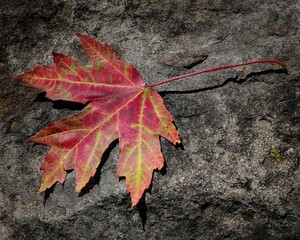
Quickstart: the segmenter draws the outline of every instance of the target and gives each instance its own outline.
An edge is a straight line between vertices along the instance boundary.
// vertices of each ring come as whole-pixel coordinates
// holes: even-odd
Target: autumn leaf
[[[180,142],[177,130],[173,124],[173,119],[164,105],[161,97],[152,87],[146,86],[142,77],[133,66],[123,61],[119,60],[113,49],[106,44],[102,44],[95,39],[78,33],[82,46],[90,61],[90,65],[84,65],[73,59],[62,54],[54,53],[54,60],[55,66],[36,66],[33,71],[26,72],[15,77],[17,79],[21,79],[31,86],[47,92],[47,97],[53,100],[65,100],[88,104],[80,113],[50,124],[29,140],[52,147],[41,167],[44,172],[41,186],[38,192],[43,192],[57,182],[64,183],[66,176],[66,170],[75,169],[76,181],[76,191],[80,192],[95,173],[104,152],[114,140],[119,139],[119,157],[117,171],[117,177],[126,177],[126,185],[131,197],[132,206],[136,205],[150,185],[154,169],[162,169],[164,162],[159,137],[163,137],[175,144]]]
[[[106,44],[102,44],[95,39],[78,33],[82,46],[90,61],[90,65],[84,65],[65,55],[54,53],[54,60],[55,66],[36,66],[33,71],[29,71],[16,76],[15,79],[21,79],[33,87],[46,91],[46,97],[55,100],[62,100],[78,102],[87,105],[80,113],[50,124],[43,130],[28,140],[47,145],[51,147],[41,167],[44,173],[39,192],[43,192],[57,182],[64,183],[68,170],[75,169],[76,181],[76,191],[80,192],[95,173],[105,151],[114,140],[119,139],[119,157],[117,171],[117,177],[126,177],[126,185],[131,197],[132,206],[136,205],[150,185],[152,178],[153,170],[162,168],[164,164],[159,137],[162,136],[174,144],[181,142],[170,114],[164,105],[162,99],[154,87],[195,75],[225,69],[260,63],[275,63],[281,65],[283,71],[286,72],[286,65],[277,59],[259,60],[210,68],[167,79],[147,86],[142,77],[133,66],[123,61],[119,60],[113,49]]]

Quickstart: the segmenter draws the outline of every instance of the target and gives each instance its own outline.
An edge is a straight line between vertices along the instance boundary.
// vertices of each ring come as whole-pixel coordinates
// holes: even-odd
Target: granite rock
[[[93,0],[89,1],[79,0],[12,0],[1,1],[0,42],[0,197],[0,239],[211,239],[300,239],[299,169],[300,157],[300,62],[300,3],[296,0],[247,0],[243,1],[207,0],[142,1],[132,0]],[[25,141],[31,136],[51,122],[73,114],[81,110],[83,105],[47,100],[43,93],[11,78],[15,75],[29,69],[35,65],[52,65],[52,52],[62,52],[86,63],[87,59],[79,45],[75,32],[91,35],[111,45],[121,58],[134,65],[149,83],[209,67],[257,59],[272,58],[280,59],[286,62],[289,74],[282,73],[277,65],[263,64],[221,71],[193,77],[158,87],[167,107],[173,116],[183,142],[182,146],[176,147],[161,139],[166,165],[164,171],[154,173],[152,188],[137,207],[131,208],[130,198],[125,187],[125,181],[116,178],[116,166],[118,155],[117,142],[107,154],[105,162],[91,181],[92,188],[80,195],[75,192],[74,172],[69,173],[64,185],[58,184],[44,195],[37,195],[42,173],[39,168],[49,148]]]

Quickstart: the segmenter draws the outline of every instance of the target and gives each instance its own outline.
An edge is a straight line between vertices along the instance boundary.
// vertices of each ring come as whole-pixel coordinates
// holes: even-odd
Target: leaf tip
[[[137,204],[138,203],[132,203],[131,208],[135,207]]]
[[[83,36],[80,32],[76,32],[76,34],[78,37]]]
[[[85,185],[86,184],[78,183],[77,182],[75,189],[76,192],[81,192],[81,191]]]
[[[139,203],[140,199],[131,199],[131,204],[132,202],[131,207],[133,208],[134,207]]]
[[[79,37],[81,39],[85,37],[87,37],[87,36],[79,32],[76,32],[77,37]]]
[[[42,183],[37,193],[36,194],[38,195],[44,192],[45,192],[45,191],[47,188],[44,183]]]
[[[14,76],[13,77],[14,80],[22,80],[23,78],[24,73],[20,73],[22,74],[18,74]]]
[[[26,140],[29,142],[35,142],[36,138],[35,134],[34,136],[31,137]]]
[[[61,53],[53,52],[52,53],[54,57],[54,58],[59,56],[62,55]]]

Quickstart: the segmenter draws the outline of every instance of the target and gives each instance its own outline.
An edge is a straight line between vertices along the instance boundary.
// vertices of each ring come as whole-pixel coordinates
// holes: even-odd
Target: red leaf
[[[41,168],[45,172],[39,192],[43,192],[57,182],[63,183],[66,176],[66,170],[75,169],[76,177],[76,191],[80,191],[95,173],[104,152],[113,140],[119,139],[120,148],[117,175],[126,177],[126,186],[131,195],[132,205],[136,205],[150,185],[154,169],[161,169],[164,163],[160,145],[159,136],[164,137],[174,144],[181,142],[174,125],[172,117],[164,105],[161,97],[153,88],[145,86],[143,78],[133,66],[118,59],[114,51],[106,44],[102,44],[95,39],[78,33],[82,46],[90,61],[90,65],[84,65],[69,57],[62,54],[54,53],[54,60],[55,66],[35,66],[33,71],[26,72],[15,77],[17,79],[21,79],[33,87],[46,91],[48,98],[55,100],[59,99],[88,104],[80,113],[51,124],[28,140],[52,146]]]

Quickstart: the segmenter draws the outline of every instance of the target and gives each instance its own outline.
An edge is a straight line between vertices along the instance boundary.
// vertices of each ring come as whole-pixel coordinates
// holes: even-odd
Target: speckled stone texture
[[[0,189],[0,239],[162,239],[166,240],[209,239],[300,239],[299,165],[300,159],[300,60],[300,2],[296,0],[246,0],[242,1],[224,0],[176,0],[172,1],[156,0],[143,1],[131,0],[69,0],[1,0],[0,5]],[[214,66],[266,58],[276,58],[286,62],[289,74],[283,74],[275,64],[262,64],[205,74],[158,87],[180,133],[183,145],[176,148],[162,138],[162,148],[165,157],[166,167],[164,171],[154,173],[152,189],[137,207],[131,208],[130,198],[125,188],[125,181],[116,178],[116,165],[118,156],[117,143],[106,156],[106,160],[90,183],[91,188],[81,194],[75,193],[74,172],[69,173],[64,185],[58,184],[44,196],[36,194],[40,185],[42,173],[39,168],[49,148],[25,141],[31,136],[51,122],[78,112],[83,107],[79,104],[46,100],[45,94],[11,78],[15,75],[29,69],[35,65],[52,65],[52,52],[62,52],[87,64],[87,59],[79,45],[75,32],[91,35],[111,45],[122,59],[133,64],[144,77],[147,83],[153,83],[166,78]]]

